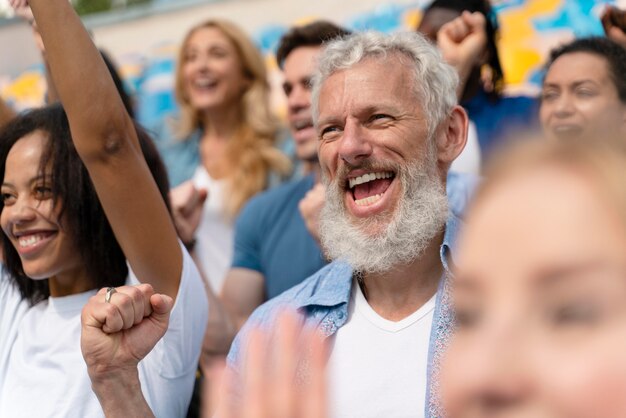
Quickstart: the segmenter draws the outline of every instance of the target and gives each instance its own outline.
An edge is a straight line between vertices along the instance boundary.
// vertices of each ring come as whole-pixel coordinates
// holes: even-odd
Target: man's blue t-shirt
[[[266,298],[270,299],[299,283],[323,267],[326,263],[320,247],[308,231],[298,208],[299,202],[314,185],[314,177],[310,175],[298,180],[290,182],[254,197],[246,204],[238,218],[235,227],[235,246],[232,267],[249,269],[263,273]]]

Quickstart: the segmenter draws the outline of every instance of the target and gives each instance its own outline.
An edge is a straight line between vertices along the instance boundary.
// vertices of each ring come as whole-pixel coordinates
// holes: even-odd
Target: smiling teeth
[[[361,184],[378,179],[392,178],[393,173],[389,172],[379,172],[377,173],[367,173],[361,176],[355,178],[349,179],[349,187],[352,188],[357,185]]]
[[[383,195],[384,194],[378,194],[371,196],[359,200],[355,200],[355,204],[359,206],[368,206],[380,200]]]
[[[23,247],[28,247],[32,246],[40,241],[44,238],[44,236],[40,234],[33,234],[35,235],[31,235],[20,237],[18,240],[20,246]]]
[[[208,87],[210,87],[215,84],[215,82],[210,80],[197,80],[194,82],[195,86],[203,88]]]

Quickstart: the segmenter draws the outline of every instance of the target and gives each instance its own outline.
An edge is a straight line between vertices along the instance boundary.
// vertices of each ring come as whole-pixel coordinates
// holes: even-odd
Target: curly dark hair
[[[43,174],[46,167],[52,167],[51,174],[52,197],[54,204],[61,204],[59,217],[64,227],[75,242],[93,288],[124,285],[128,272],[126,259],[103,210],[90,177],[72,142],[68,120],[62,107],[57,104],[27,112],[17,117],[6,125],[0,133],[0,183],[4,182],[7,157],[10,151],[17,141],[35,131],[41,131],[48,137],[38,170]],[[22,297],[33,304],[46,299],[50,296],[48,280],[32,280],[25,274],[20,257],[7,236],[2,233],[2,247],[5,271],[19,290]],[[141,146],[151,171],[166,202],[169,188],[167,181],[167,174],[158,154],[148,135],[140,126],[136,125]],[[4,208],[4,202],[0,198],[0,213]]]

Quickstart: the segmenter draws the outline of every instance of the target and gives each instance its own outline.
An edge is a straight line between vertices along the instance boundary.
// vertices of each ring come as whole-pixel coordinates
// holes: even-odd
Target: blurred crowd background
[[[324,18],[354,30],[372,29],[387,32],[416,28],[428,0],[396,1],[360,0],[320,0],[313,2],[281,0],[108,0],[83,2],[78,0],[74,4],[84,16],[84,22],[93,33],[97,45],[109,53],[118,65],[128,89],[135,98],[139,122],[149,125],[176,109],[173,90],[176,51],[187,29],[206,17],[224,17],[238,23],[250,34],[265,57],[274,90],[272,104],[277,115],[286,115],[284,96],[280,90],[281,77],[274,56],[279,38],[290,26]],[[493,4],[500,25],[499,52],[505,75],[505,94],[537,95],[542,77],[542,67],[551,48],[574,38],[604,34],[599,17],[607,3],[625,8],[626,0],[494,0]],[[0,95],[17,110],[43,105],[46,87],[43,66],[29,27],[13,17],[5,0],[0,0],[0,55],[11,59],[0,60]]]

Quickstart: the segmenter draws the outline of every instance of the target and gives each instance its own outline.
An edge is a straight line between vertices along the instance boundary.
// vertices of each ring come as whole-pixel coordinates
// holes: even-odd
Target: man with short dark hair
[[[304,177],[263,193],[252,199],[243,209],[235,226],[235,248],[232,266],[226,277],[222,290],[222,300],[238,330],[253,310],[264,302],[297,284],[327,264],[318,243],[317,221],[324,199],[323,189],[319,182],[319,165],[317,157],[317,136],[313,126],[311,111],[311,78],[316,67],[316,61],[324,42],[349,34],[346,30],[326,21],[316,21],[305,26],[292,28],[281,39],[277,54],[277,61],[284,74],[283,89],[287,99],[287,113],[289,126],[295,145],[297,158],[301,161]]]

